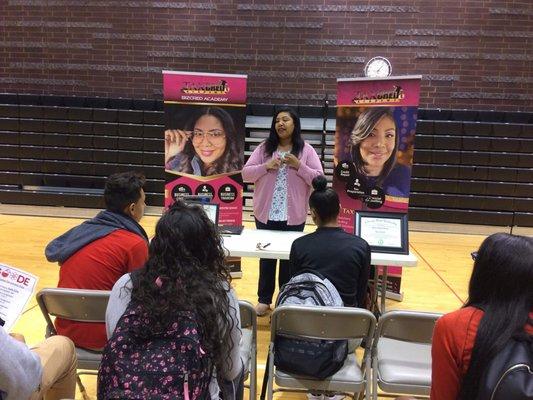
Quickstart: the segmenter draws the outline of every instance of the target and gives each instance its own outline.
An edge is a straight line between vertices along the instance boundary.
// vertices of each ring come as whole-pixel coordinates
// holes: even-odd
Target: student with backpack
[[[275,306],[295,304],[300,305],[337,307],[341,306],[364,307],[364,303],[370,267],[370,247],[365,240],[345,232],[338,224],[337,220],[340,209],[339,197],[335,191],[327,187],[327,180],[322,174],[312,180],[314,191],[310,194],[309,203],[312,218],[318,228],[315,232],[296,239],[292,245],[290,255],[290,271],[291,279],[281,289]],[[349,351],[353,352],[360,342],[349,343],[345,340],[330,340],[296,339],[279,335],[275,339],[275,356],[274,363],[281,371],[324,379],[334,374],[341,369]],[[336,395],[331,392],[307,394],[310,400],[341,400],[345,395]]]
[[[241,336],[238,300],[230,284],[230,277],[224,263],[225,256],[220,236],[201,207],[177,201],[162,217],[156,225],[155,235],[150,244],[148,261],[142,269],[123,276],[113,287],[106,314],[107,333],[110,338],[105,348],[98,378],[98,399],[128,399],[151,398],[175,400],[218,399],[221,391],[224,399],[242,399],[243,362],[240,357],[239,346]]]
[[[533,238],[502,233],[496,233],[485,239],[477,252],[472,253],[474,264],[469,286],[469,299],[463,307],[440,318],[435,327],[432,346],[432,377],[431,400],[524,400],[533,399]]]
[[[339,197],[333,189],[327,187],[327,180],[322,174],[313,179],[312,183],[314,190],[310,196],[309,203],[312,218],[317,226],[317,231],[294,240],[290,254],[290,274],[291,278],[305,271],[319,273],[333,284],[339,293],[345,306],[365,307],[366,290],[369,276],[371,255],[368,243],[362,238],[347,233],[339,226],[337,221],[340,209]]]

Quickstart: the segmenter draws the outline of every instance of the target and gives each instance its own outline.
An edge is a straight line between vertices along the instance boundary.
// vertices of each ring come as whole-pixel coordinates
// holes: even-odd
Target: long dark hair
[[[362,176],[367,176],[364,168],[365,163],[361,156],[360,149],[361,142],[365,140],[371,133],[375,126],[383,116],[387,116],[395,123],[395,144],[393,152],[389,159],[385,162],[381,172],[377,178],[376,185],[381,186],[383,182],[393,168],[396,161],[396,152],[399,142],[399,132],[392,112],[392,108],[388,107],[369,107],[362,111],[357,120],[353,129],[350,137],[352,160],[358,174]]]
[[[178,200],[168,210],[157,223],[154,236],[149,247],[149,257],[144,268],[132,273],[131,301],[141,306],[150,322],[140,328],[139,336],[146,337],[164,331],[173,320],[175,311],[192,311],[197,315],[203,346],[217,370],[222,370],[227,363],[227,354],[223,352],[222,344],[239,345],[231,342],[230,332],[234,323],[229,314],[229,302],[227,293],[230,289],[230,275],[224,263],[225,255],[217,229],[200,206],[185,204]]]
[[[326,223],[337,219],[340,211],[340,203],[338,195],[333,189],[327,187],[327,181],[324,175],[319,175],[313,179],[312,183],[314,190],[311,194],[309,200],[309,207],[314,210],[319,218],[319,223]]]
[[[479,249],[474,265],[469,285],[469,298],[464,306],[473,306],[485,311],[478,328],[469,368],[463,379],[459,396],[459,400],[470,400],[477,398],[479,381],[489,363],[495,355],[499,353],[512,337],[525,335],[524,328],[527,323],[532,324],[529,314],[533,307],[533,238],[502,233],[496,233],[485,239]]]
[[[284,112],[288,113],[291,117],[294,123],[294,130],[291,137],[292,143],[292,148],[291,153],[297,157],[298,157],[304,146],[304,141],[301,135],[301,129],[300,118],[296,111],[292,108],[288,107],[282,107],[276,109],[275,113],[272,120],[269,136],[265,141],[265,152],[269,157],[276,151],[279,143],[279,138],[275,128],[277,116],[281,113]]]
[[[224,130],[226,137],[226,146],[223,154],[209,166],[205,166],[199,158],[202,171],[202,176],[207,176],[237,171],[242,169],[243,163],[240,144],[238,143],[237,132],[232,118],[228,112],[219,107],[204,107],[188,123],[186,129],[192,131],[197,122],[202,116],[209,115],[213,116],[219,120]],[[193,169],[191,162],[196,153],[191,139],[187,141],[183,150],[183,157],[178,167],[178,171],[186,173],[193,173]]]

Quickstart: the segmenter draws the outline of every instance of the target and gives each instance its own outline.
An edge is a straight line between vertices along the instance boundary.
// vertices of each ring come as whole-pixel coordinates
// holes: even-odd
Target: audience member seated
[[[56,400],[75,397],[77,359],[74,345],[71,340],[63,336],[52,336],[32,349],[28,348],[22,335],[13,333],[9,334],[0,325],[0,348],[2,352],[0,366],[0,399],[5,400]]]
[[[224,262],[225,256],[220,235],[201,207],[178,201],[164,214],[157,224],[155,234],[150,244],[148,260],[144,268],[124,276],[114,285],[106,313],[107,334],[110,339],[105,349],[98,379],[98,398],[121,398],[127,390],[141,390],[145,398],[170,395],[174,398],[188,398],[183,388],[198,389],[190,398],[204,398],[208,389],[212,399],[218,399],[220,389],[224,399],[243,398],[243,362],[240,357],[239,345],[241,338],[238,298],[230,285],[230,276]],[[185,358],[183,347],[179,341],[187,340],[189,350],[198,348],[191,358],[210,361],[200,372],[181,377],[183,370],[190,372],[196,362]],[[170,369],[161,371],[160,365],[172,365],[178,372]],[[133,384],[128,379],[127,374],[138,377]],[[192,324],[191,328],[184,329],[185,324]]]
[[[305,270],[316,271],[333,283],[340,295],[345,306],[365,307],[366,291],[370,268],[370,248],[367,242],[363,239],[345,232],[338,224],[337,220],[340,209],[339,197],[333,189],[327,187],[327,182],[325,177],[321,175],[314,178],[312,182],[314,189],[309,199],[309,204],[312,218],[318,228],[315,232],[296,239],[292,245],[290,255],[291,266],[290,274],[291,278]]]
[[[533,326],[533,238],[498,233],[490,236],[484,240],[477,253],[471,253],[475,261],[469,285],[468,301],[462,308],[445,315],[438,320],[434,332],[432,348],[432,377],[431,400],[468,400],[478,398],[481,378],[495,356],[499,354],[512,338],[521,336],[532,341]]]
[[[59,262],[60,268],[58,287],[63,288],[110,290],[118,279],[125,274],[143,266],[147,258],[148,250],[148,237],[139,223],[144,213],[145,205],[145,196],[143,188],[145,179],[143,175],[132,172],[113,174],[107,180],[104,192],[106,210],[101,212],[95,217],[70,230],[49,243],[45,251],[48,262]],[[102,349],[107,340],[105,329],[105,324],[74,322],[57,318],[55,324],[57,332],[72,339],[78,347],[97,350]]]

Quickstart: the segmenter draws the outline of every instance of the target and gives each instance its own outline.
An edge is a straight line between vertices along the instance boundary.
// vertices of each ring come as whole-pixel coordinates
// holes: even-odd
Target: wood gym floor
[[[387,309],[399,309],[440,312],[444,313],[459,308],[467,297],[467,287],[472,265],[470,252],[476,249],[488,234],[499,231],[508,231],[508,228],[498,227],[447,225],[440,225],[411,222],[409,235],[410,249],[419,259],[418,267],[403,269],[401,290],[404,294],[402,303],[387,299]],[[3,239],[0,243],[0,262],[13,266],[32,273],[39,277],[37,290],[46,287],[55,287],[58,280],[58,266],[47,262],[44,256],[44,248],[49,241],[97,212],[93,210],[72,210],[49,207],[32,207],[0,205],[0,234]],[[12,331],[24,334],[29,344],[36,344],[44,338],[45,322],[35,301],[33,298]],[[256,302],[256,287],[258,275],[258,259],[243,258],[242,267],[243,277],[232,282],[240,299]],[[258,392],[262,381],[269,337],[269,318],[258,319]],[[151,237],[158,217],[156,208],[140,222]],[[86,375],[82,379],[91,398],[96,399],[95,377]],[[303,394],[276,394],[276,398],[295,399],[304,399]],[[522,229],[514,233],[532,234],[533,229]],[[306,225],[306,231],[314,231],[314,225]],[[252,227],[252,222],[246,222],[245,226]],[[81,399],[81,395],[77,393],[77,399]]]

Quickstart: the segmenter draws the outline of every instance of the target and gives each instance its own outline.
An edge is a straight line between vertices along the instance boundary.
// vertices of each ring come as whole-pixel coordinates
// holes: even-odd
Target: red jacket
[[[119,229],[86,245],[71,256],[61,265],[58,287],[65,288],[91,289],[102,290],[111,290],[115,282],[123,275],[143,266],[148,256],[148,249],[146,241],[139,235],[123,229]],[[57,318],[55,322],[56,329],[59,334],[69,337],[77,346],[92,349],[98,349],[104,347],[107,341],[105,324],[73,322]]]
[[[445,315],[438,320],[435,327],[432,344],[432,373],[431,400],[456,400],[460,390],[461,381],[468,369],[477,332],[483,314],[482,310],[472,307],[466,307]],[[526,331],[533,334],[533,327],[528,325]],[[529,317],[533,318],[533,311]]]

